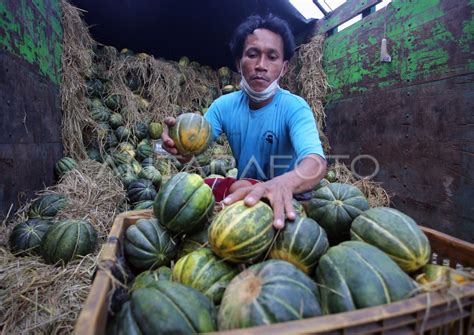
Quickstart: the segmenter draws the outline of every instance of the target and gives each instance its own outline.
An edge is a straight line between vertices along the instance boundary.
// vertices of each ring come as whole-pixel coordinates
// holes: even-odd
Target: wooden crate
[[[449,292],[436,292],[420,294],[412,298],[389,304],[347,312],[270,325],[223,332],[230,334],[279,334],[302,333],[335,334],[445,334],[474,334],[474,283],[471,283],[450,289]],[[79,335],[105,334],[109,302],[112,291],[112,280],[111,271],[116,265],[122,249],[124,232],[127,227],[142,218],[151,218],[153,214],[151,210],[123,212],[115,220],[107,240],[103,247],[99,257],[100,266],[83,309],[76,324],[75,333]],[[460,265],[466,267],[474,267],[474,245],[442,233],[432,229],[421,227],[430,241],[435,262],[455,267]]]

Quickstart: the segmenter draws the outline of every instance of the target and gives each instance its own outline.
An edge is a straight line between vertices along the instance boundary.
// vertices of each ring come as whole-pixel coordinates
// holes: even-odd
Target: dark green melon
[[[169,281],[159,281],[152,286],[146,288],[142,288],[132,292],[130,301],[133,318],[143,334],[190,334],[212,332],[216,330],[215,309],[213,304],[208,298],[198,291],[190,287]]]
[[[120,113],[114,113],[110,115],[109,123],[112,129],[114,129],[114,130],[121,126],[124,126],[124,122],[123,117]]]
[[[115,131],[116,138],[120,141],[127,141],[132,135],[132,133],[130,129],[123,126],[119,126]]]
[[[320,259],[316,272],[316,280],[319,285],[321,297],[321,306],[326,313],[336,313],[385,304],[408,298],[414,291],[416,284],[389,256],[379,249],[366,243],[357,241],[345,241],[336,246],[332,247]]]
[[[104,91],[104,86],[102,82],[98,79],[91,79],[86,81],[86,87],[87,95],[90,97],[100,98],[103,95]]]
[[[144,161],[142,160],[149,157],[153,157],[154,153],[155,154],[154,150],[152,146],[144,143],[145,144],[138,145],[137,148],[137,157],[138,161]]]
[[[321,256],[326,252],[329,247],[329,243],[324,229],[311,218],[298,216],[294,221],[286,220],[284,229],[280,230],[270,252],[270,258],[284,260],[289,262],[296,266],[307,274],[312,273],[316,266]]]
[[[68,199],[64,196],[57,194],[46,194],[48,195],[43,195],[34,200],[30,205],[28,211],[28,218],[52,218],[57,215],[57,213],[68,205]]]
[[[157,269],[150,271],[145,271],[141,273],[134,279],[131,290],[133,291],[138,289],[147,287],[151,286],[157,282],[165,280],[171,281],[172,276],[172,272],[170,268],[165,266],[162,266]]]
[[[314,197],[314,192],[315,192],[319,189],[331,183],[326,179],[324,178],[322,179],[321,179],[317,186],[313,189],[312,194]]]
[[[220,303],[226,287],[238,272],[236,268],[217,257],[210,249],[204,248],[192,252],[184,256],[177,261],[173,269],[172,275],[173,281],[181,283],[196,289],[205,295],[217,305]]]
[[[121,307],[118,313],[112,318],[108,321],[106,334],[140,335],[143,334],[138,325],[132,313],[130,301],[126,301]]]
[[[168,265],[176,254],[177,250],[177,246],[174,240],[168,231],[161,227],[156,219],[139,219],[135,224],[128,227],[125,233],[124,245],[125,255],[129,263],[138,269],[145,270],[156,268],[164,265]]]
[[[138,140],[139,141],[148,137],[148,125],[145,123],[138,123],[133,127],[133,131],[132,131],[134,135]]]
[[[115,170],[116,172],[119,176],[123,184],[127,189],[128,187],[133,182],[138,181],[138,177],[131,165],[126,164],[122,164],[124,165],[119,165]]]
[[[152,182],[156,189],[159,189],[161,185],[162,180],[162,176],[160,172],[153,166],[151,165],[146,165],[148,166],[144,166],[138,175],[139,178],[148,180]]]
[[[121,106],[122,100],[122,96],[117,94],[112,94],[108,96],[107,96],[105,100],[104,99],[104,104],[109,108],[114,111],[118,110]]]
[[[104,139],[104,147],[106,150],[109,149],[114,148],[118,145],[118,141],[117,138],[113,132],[108,132]]]
[[[353,220],[362,212],[370,208],[369,204],[363,193],[356,187],[352,185],[340,183],[331,183],[314,192],[307,209],[307,215],[313,219],[324,228],[327,234],[330,244],[333,245],[350,239],[350,227]]]
[[[184,256],[193,251],[203,248],[209,247],[208,236],[208,227],[206,224],[205,228],[197,232],[190,234],[186,234],[180,245],[180,250],[178,254],[178,259]]]
[[[64,176],[62,175],[67,172],[76,169],[77,165],[77,161],[70,157],[62,157],[55,165],[55,172],[58,177]]]
[[[18,254],[29,253],[33,254],[37,253],[42,241],[45,234],[51,225],[51,221],[47,220],[40,219],[34,218],[18,224],[14,227],[10,235],[9,240],[10,248],[13,253]]]
[[[94,147],[91,147],[87,149],[87,154],[89,158],[90,159],[98,162],[101,163],[104,161],[99,149],[98,149]]]
[[[180,172],[169,179],[161,188],[155,200],[154,209],[155,215],[164,226],[170,231],[174,233],[188,233],[199,230],[205,225],[213,211],[215,200],[210,188],[199,175],[191,173]]]
[[[154,200],[156,196],[156,191],[155,187],[151,181],[143,179],[139,179],[132,182],[127,188],[127,195],[131,203],[136,203],[141,201],[150,200]]]
[[[133,205],[133,209],[135,210],[152,209],[154,201],[152,200],[146,200],[138,202]]]
[[[377,247],[389,256],[406,272],[413,272],[417,270],[428,263],[431,255],[431,249],[429,240],[413,219],[407,215],[395,209],[386,207],[376,207],[363,212],[353,221],[351,228],[351,236],[352,240],[358,240],[368,243]]]
[[[149,166],[155,166],[155,164],[156,162],[154,157],[148,157],[144,159],[141,163],[142,167]]]
[[[44,259],[49,263],[56,263],[60,261],[67,263],[76,256],[83,256],[93,252],[95,248],[97,235],[93,226],[87,220],[76,220],[70,219],[57,222],[50,227],[44,237],[41,246],[41,253]]]
[[[96,106],[98,107],[93,107],[91,110],[91,116],[93,120],[100,122],[108,122],[111,116],[111,114],[109,110],[105,107],[104,107]]]
[[[219,330],[243,328],[302,319],[321,315],[321,308],[319,302],[318,289],[315,282],[304,273],[293,265],[287,262],[279,260],[270,260],[253,265],[236,276],[227,287],[218,312],[218,326]]]

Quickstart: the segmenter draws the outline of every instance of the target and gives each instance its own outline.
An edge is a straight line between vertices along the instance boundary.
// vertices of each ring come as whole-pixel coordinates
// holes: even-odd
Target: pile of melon
[[[432,266],[427,265],[431,255],[430,242],[413,219],[397,210],[384,207],[371,208],[361,191],[350,184],[322,182],[313,192],[313,197],[304,207],[294,200],[298,215],[294,221],[287,220],[284,229],[277,231],[272,227],[273,215],[272,208],[262,201],[249,208],[241,201],[225,207],[214,215],[215,202],[212,191],[199,175],[180,171],[161,186],[153,202],[153,217],[140,219],[126,229],[124,239],[124,256],[131,273],[125,282],[128,288],[127,298],[118,306],[113,306],[108,322],[108,333],[126,332],[150,334],[159,333],[192,333],[243,328],[302,319],[385,304],[408,298],[420,291],[415,277]]]

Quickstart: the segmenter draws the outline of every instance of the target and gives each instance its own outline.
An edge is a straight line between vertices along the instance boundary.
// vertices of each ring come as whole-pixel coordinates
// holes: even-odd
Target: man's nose
[[[258,70],[262,71],[266,71],[267,69],[267,61],[265,57],[263,56],[262,56],[257,59],[256,68]]]

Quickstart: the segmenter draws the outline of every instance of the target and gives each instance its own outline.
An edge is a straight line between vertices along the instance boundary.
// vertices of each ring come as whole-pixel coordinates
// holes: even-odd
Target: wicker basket
[[[281,334],[304,333],[331,334],[451,334],[474,334],[474,282],[452,288],[447,292],[436,292],[420,294],[412,298],[389,304],[348,312],[265,326],[249,328],[224,332],[230,334]],[[152,210],[124,212],[116,218],[113,226],[99,257],[99,267],[90,292],[83,309],[76,324],[75,333],[79,335],[105,334],[109,303],[113,287],[112,271],[116,265],[122,249],[123,233],[128,226],[135,223],[138,219],[153,217]],[[474,245],[431,229],[422,227],[430,241],[433,253],[432,257],[433,263],[448,265],[453,268],[458,266],[469,267],[474,267]]]

